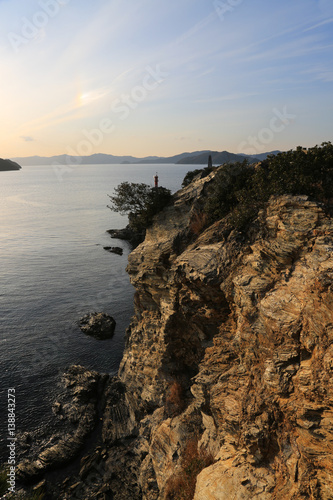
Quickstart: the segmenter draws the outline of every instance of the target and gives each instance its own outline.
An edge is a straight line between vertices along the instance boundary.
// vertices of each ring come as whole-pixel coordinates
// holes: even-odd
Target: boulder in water
[[[109,315],[105,313],[101,312],[94,312],[86,315],[82,317],[79,321],[79,325],[81,330],[88,335],[95,337],[97,339],[102,340],[112,338],[115,329],[116,323],[114,319]]]

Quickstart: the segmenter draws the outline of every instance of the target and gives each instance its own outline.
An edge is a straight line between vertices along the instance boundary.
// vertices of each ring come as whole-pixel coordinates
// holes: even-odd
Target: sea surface
[[[70,364],[77,363],[104,373],[116,374],[123,353],[125,332],[133,312],[133,288],[125,271],[129,249],[127,242],[111,239],[106,230],[125,227],[128,217],[114,213],[106,207],[109,202],[108,194],[113,194],[114,187],[124,181],[146,183],[153,186],[153,176],[158,172],[160,184],[174,192],[178,190],[186,173],[197,165],[116,165],[50,166],[23,167],[21,171],[0,172],[0,411],[1,459],[6,459],[7,415],[7,394],[9,388],[16,388],[16,428],[19,433],[46,424],[51,412],[50,404],[61,375]],[[85,313],[103,311],[113,315],[117,324],[114,338],[104,341],[98,341],[83,334],[76,323]],[[124,250],[123,256],[108,253],[102,246],[121,246]]]

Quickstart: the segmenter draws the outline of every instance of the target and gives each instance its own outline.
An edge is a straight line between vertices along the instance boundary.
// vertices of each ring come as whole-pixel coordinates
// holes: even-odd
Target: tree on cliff
[[[233,227],[239,230],[246,230],[252,220],[256,218],[260,209],[264,208],[270,197],[283,194],[298,195],[308,195],[310,199],[322,202],[325,209],[333,213],[333,145],[329,142],[325,142],[321,145],[306,149],[300,146],[296,149],[270,156],[259,164],[255,166],[248,164],[247,160],[231,165],[226,165],[216,173],[214,185],[205,204],[204,209],[210,223],[228,216],[229,221]]]
[[[142,183],[135,183],[123,182],[114,189],[114,195],[108,195],[112,204],[107,206],[113,211],[121,213],[123,215],[128,215],[129,219],[129,224],[132,230],[143,238],[147,227],[152,223],[153,217],[167,205],[171,199],[171,191],[163,187],[153,188],[146,184]]]

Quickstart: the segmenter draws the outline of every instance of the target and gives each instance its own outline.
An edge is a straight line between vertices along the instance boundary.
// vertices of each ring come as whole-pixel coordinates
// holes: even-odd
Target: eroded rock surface
[[[168,384],[175,379],[181,384],[187,397],[187,420],[201,411],[201,423],[196,428],[203,438],[202,444],[213,452],[216,462],[198,475],[195,499],[228,499],[234,492],[235,498],[262,499],[331,498],[333,457],[332,432],[332,390],[333,260],[333,223],[320,206],[305,196],[272,198],[265,211],[260,213],[252,240],[245,240],[235,232],[227,232],[223,221],[215,223],[191,243],[191,215],[200,201],[200,193],[194,204],[183,204],[186,193],[182,192],[178,201],[180,207],[178,217],[176,206],[160,215],[160,221],[148,232],[145,242],[130,254],[128,272],[137,291],[136,310],[119,375],[132,393],[138,395],[136,406],[151,409],[163,406]],[[159,435],[167,435],[167,445],[155,447],[151,441],[149,455],[159,488],[159,498],[164,498],[164,487],[171,472],[176,473],[183,447],[192,432],[173,434],[174,419],[162,422]]]
[[[222,220],[197,233],[198,214],[214,180],[214,172],[207,177],[196,181],[175,195],[175,203],[156,216],[155,223],[147,232],[146,240],[129,255],[128,273],[136,289],[135,314],[127,334],[126,346],[118,377],[109,381],[103,394],[102,446],[83,460],[80,471],[62,486],[62,498],[99,498],[160,500],[185,498],[171,488],[185,472],[183,465],[190,440],[213,457],[213,464],[204,467],[196,479],[194,500],[254,499],[265,500],[331,499],[333,488],[333,346],[333,222],[320,205],[303,196],[284,196],[271,199],[250,230],[247,238],[232,229]],[[96,480],[86,481],[97,467],[100,472]],[[72,496],[80,486],[81,496]]]
[[[93,430],[97,422],[98,412],[98,400],[101,395],[105,378],[96,372],[90,371],[78,365],[72,365],[63,376],[62,383],[64,389],[59,395],[58,400],[54,402],[52,410],[59,421],[59,426],[50,433],[44,432],[40,436],[37,430],[35,437],[29,436],[28,444],[31,449],[30,457],[20,462],[17,468],[17,477],[19,481],[28,482],[43,475],[48,471],[67,464],[76,457],[82,448],[86,439]],[[24,445],[27,436],[23,435],[21,441]]]

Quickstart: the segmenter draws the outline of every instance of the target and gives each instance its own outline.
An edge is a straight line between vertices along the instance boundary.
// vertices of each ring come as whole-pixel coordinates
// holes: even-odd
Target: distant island
[[[21,166],[17,163],[8,159],[1,159],[0,157],[0,171],[7,171],[20,170],[21,168]]]
[[[202,150],[204,151],[186,152],[169,157],[149,156],[141,158],[130,156],[117,156],[109,154],[95,154],[88,156],[81,156],[61,155],[49,157],[34,156],[28,157],[13,158],[12,160],[22,165],[27,166],[52,165],[77,165],[110,164],[188,164],[203,165],[207,164],[208,156],[211,155],[213,164],[217,166],[226,163],[232,163],[245,160],[244,158],[248,159],[249,163],[256,163],[267,158],[268,155],[276,155],[280,151],[275,151],[253,155],[236,154],[225,151],[220,152],[208,150]]]

